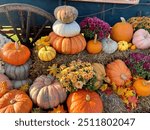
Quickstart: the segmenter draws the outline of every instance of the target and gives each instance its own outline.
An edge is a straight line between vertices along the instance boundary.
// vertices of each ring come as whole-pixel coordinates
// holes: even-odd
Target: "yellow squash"
[[[119,41],[118,44],[118,50],[123,51],[124,51],[128,50],[129,46],[128,42],[124,41]]]
[[[49,46],[44,46],[46,47],[43,47],[39,50],[38,55],[38,57],[41,59],[39,60],[46,61],[50,61],[56,57],[56,53],[55,49]]]

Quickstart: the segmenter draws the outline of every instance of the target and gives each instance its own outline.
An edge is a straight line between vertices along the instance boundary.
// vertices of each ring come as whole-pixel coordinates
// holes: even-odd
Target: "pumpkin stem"
[[[94,43],[98,42],[97,41],[97,34],[95,34],[94,39]]]
[[[90,95],[87,94],[86,97],[86,101],[90,101],[91,97],[90,99]]]
[[[17,100],[14,99],[10,100],[10,104],[14,104],[16,101]]]
[[[121,21],[124,23],[126,23],[126,21],[124,17],[120,17]]]
[[[120,76],[122,80],[126,81],[127,80],[127,76],[125,74],[121,74]]]
[[[143,81],[143,85],[145,86],[149,84],[150,84],[150,80],[146,81]]]
[[[46,46],[44,46],[46,52],[47,51],[48,51]]]
[[[15,46],[16,50],[19,50],[19,43],[17,42],[15,42]]]

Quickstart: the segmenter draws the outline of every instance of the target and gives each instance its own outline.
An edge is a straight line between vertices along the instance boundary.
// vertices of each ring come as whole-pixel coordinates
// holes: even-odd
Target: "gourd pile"
[[[111,28],[109,24],[102,20],[96,17],[90,17],[86,18],[79,24],[75,21],[78,16],[78,11],[75,7],[69,6],[59,6],[54,11],[54,15],[57,20],[55,22],[52,27],[53,31],[48,36],[43,36],[38,40],[36,41],[34,49],[28,50],[30,49],[20,43],[12,42],[4,36],[0,35],[0,112],[5,113],[26,113],[33,112],[38,113],[42,112],[57,113],[89,113],[112,112],[150,112],[150,35],[145,26],[139,29],[135,29],[133,24],[135,19],[130,19],[128,22],[123,18]]]

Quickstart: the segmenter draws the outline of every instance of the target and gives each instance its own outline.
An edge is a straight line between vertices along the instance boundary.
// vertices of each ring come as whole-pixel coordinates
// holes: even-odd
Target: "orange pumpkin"
[[[2,60],[6,62],[7,63],[14,65],[21,65],[25,63],[26,63],[30,56],[30,52],[28,48],[27,47],[23,45],[19,45],[19,44],[15,42],[16,43],[11,42],[6,44],[5,44],[2,49]]]
[[[51,46],[53,46],[53,47],[57,52],[65,54],[76,54],[84,50],[86,46],[86,42],[84,37],[80,34],[76,36],[72,37],[62,37],[57,35],[53,32],[52,32],[49,34]]]
[[[117,86],[121,86],[125,84],[125,82],[131,80],[132,76],[131,77],[131,73],[130,71],[126,65],[122,60],[118,59],[113,62],[107,65],[106,70],[106,75],[110,78],[111,82],[116,84]]]
[[[149,81],[142,79],[138,79],[134,82],[133,87],[135,88],[136,92],[138,95],[139,96],[150,96],[150,79]]]
[[[32,102],[31,100],[26,93],[20,90],[12,90],[3,95],[0,99],[0,113],[27,113],[31,111],[32,107]]]
[[[111,33],[111,38],[116,41],[118,42],[121,41],[125,41],[130,42],[132,38],[133,34],[133,28],[131,24],[127,22],[126,21],[124,18],[121,18],[122,22],[119,22],[115,24],[112,28]]]
[[[86,49],[87,48],[88,53],[95,54],[99,53],[102,49],[102,43],[97,40],[97,35],[96,33],[94,40],[92,40],[88,41],[87,45]]]
[[[100,97],[96,92],[87,90],[79,90],[70,94],[67,100],[67,104],[68,110],[70,113],[101,113],[103,110],[103,106],[102,101]]]
[[[7,86],[7,82],[5,81],[1,82],[0,83],[0,98],[9,90]]]

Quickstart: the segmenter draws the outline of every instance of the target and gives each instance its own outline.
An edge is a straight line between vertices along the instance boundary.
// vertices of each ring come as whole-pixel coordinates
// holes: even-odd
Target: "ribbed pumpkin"
[[[7,84],[8,89],[12,89],[12,84],[8,77],[6,75],[2,74],[0,74],[0,82],[6,82]]]
[[[57,20],[53,25],[52,27],[54,32],[58,35],[64,37],[72,37],[78,35],[80,32],[80,25],[79,27],[78,23],[75,22],[75,21],[71,23],[67,24],[61,23],[61,22]]]
[[[5,81],[1,82],[0,83],[0,98],[7,92],[9,91],[7,84],[7,82]]]
[[[74,37],[69,38],[63,37],[61,37],[57,35],[53,32],[52,32],[49,34],[51,46],[53,46],[53,47],[57,52],[65,54],[76,54],[84,50],[86,46],[86,42],[84,37],[80,34]]]
[[[103,80],[106,75],[105,69],[103,65],[99,63],[92,63],[92,66],[94,70],[96,73],[97,80],[101,81],[102,80]]]
[[[57,19],[63,23],[70,23],[76,20],[76,19],[78,15],[78,11],[75,7],[71,6],[67,6],[66,5],[62,6],[57,6],[59,7],[55,8],[54,13],[55,18]]]
[[[124,85],[126,81],[131,80],[132,76],[131,77],[131,73],[129,69],[123,61],[119,59],[116,60],[108,64],[106,68],[106,74],[110,79],[113,84],[114,82],[117,86],[121,86]]]
[[[150,36],[149,32],[143,29],[140,29],[136,31],[133,36],[132,42],[137,48],[142,49],[146,49],[150,48]]]
[[[11,65],[6,63],[4,66],[6,75],[11,79],[17,80],[21,80],[26,79],[29,75],[29,70],[32,63],[31,59],[29,60],[24,64],[19,66],[17,66]]]
[[[110,38],[105,38],[103,39],[102,40],[102,47],[103,45],[102,50],[106,53],[111,54],[115,52],[117,50],[118,46],[117,42],[116,42]]]
[[[20,90],[12,90],[2,96],[0,99],[0,113],[27,113],[31,111],[32,107],[32,102],[28,95],[24,92]]]
[[[41,59],[39,60],[46,61],[50,61],[56,57],[56,53],[55,49],[49,46],[44,46],[46,47],[43,47],[39,50],[38,55],[38,57]]]
[[[35,104],[36,104],[40,107],[44,109],[54,108],[55,107],[59,105],[59,104],[64,102],[67,96],[66,91],[66,89],[62,87],[62,86],[58,81],[54,79],[55,78],[49,75],[48,76],[44,75],[41,75],[40,77],[36,78],[36,79],[32,85],[29,90],[30,96]]]
[[[88,53],[95,54],[99,53],[102,49],[102,43],[101,42],[97,40],[97,35],[96,33],[94,40],[92,40],[88,41],[87,45],[86,49],[87,48]]]
[[[22,45],[20,45],[17,43],[10,42],[10,43],[5,44],[2,49],[2,60],[6,62],[7,63],[14,65],[21,65],[25,63],[26,63],[30,56],[30,52],[28,48],[26,46]]]
[[[67,100],[67,105],[69,113],[99,113],[103,112],[103,105],[102,101],[100,97],[96,92],[87,90],[79,90],[70,94]]]
[[[138,95],[139,96],[150,96],[150,79],[149,81],[142,79],[137,79],[133,84],[134,89],[135,87],[136,92]]]
[[[131,24],[125,21],[125,19],[121,17],[122,22],[119,22],[115,24],[112,28],[111,33],[111,38],[117,42],[121,41],[125,41],[130,42],[132,38],[133,34],[133,28]]]
[[[13,84],[13,88],[19,88],[23,85],[28,84],[30,85],[32,82],[32,80],[28,78],[27,79],[19,80],[11,80],[12,84]]]

